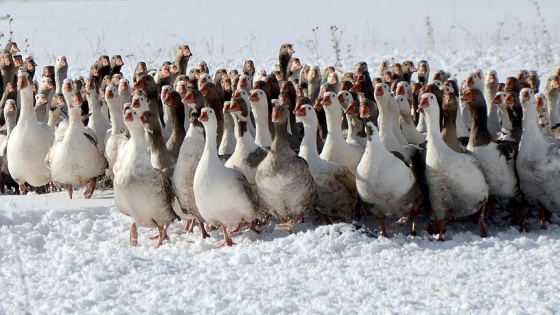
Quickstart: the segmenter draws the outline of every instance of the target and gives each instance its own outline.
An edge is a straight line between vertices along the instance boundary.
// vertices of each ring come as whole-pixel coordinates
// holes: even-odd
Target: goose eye
[[[430,99],[433,99],[433,96],[431,96]]]

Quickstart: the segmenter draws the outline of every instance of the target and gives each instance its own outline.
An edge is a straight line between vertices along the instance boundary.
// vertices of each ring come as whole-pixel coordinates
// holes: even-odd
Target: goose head
[[[137,90],[132,98],[132,108],[135,108],[133,109],[141,112],[148,111],[148,103],[147,96],[145,92],[141,90]]]
[[[273,107],[272,116],[272,121],[275,125],[278,124],[287,124],[287,123],[289,116],[289,111],[287,107],[281,105],[277,105]]]
[[[211,131],[215,133],[217,128],[217,120],[215,112],[212,108],[206,107],[205,107],[201,109],[200,115],[197,119],[202,123],[204,127],[207,132]]]
[[[168,97],[171,91],[173,91],[173,89],[171,85],[164,85],[161,89],[160,97],[163,104],[165,104],[169,105],[168,102]],[[172,102],[172,99],[171,100]]]
[[[308,104],[304,104],[300,106],[299,106],[295,111],[296,116],[302,121],[304,125],[312,126],[316,126],[318,125],[318,121],[317,116],[315,110],[312,105]]]
[[[147,124],[146,118],[133,108],[131,103],[125,103],[123,111],[123,116],[125,124],[132,133],[143,134],[144,125]]]
[[[496,70],[491,69],[486,72],[485,79],[485,84],[486,86],[490,86],[497,85],[499,82],[497,72]]]
[[[28,93],[32,92],[32,85],[30,80],[29,79],[29,75],[27,72],[23,71],[18,71],[18,75],[17,86],[18,90],[22,93]]]
[[[401,81],[397,83],[396,91],[395,92],[396,95],[403,95],[407,97],[411,94],[412,91],[409,83],[405,81]]]
[[[175,86],[175,90],[179,93],[184,97],[184,96],[187,92],[188,88],[187,84],[184,80],[180,80],[176,82]]]
[[[118,93],[121,94],[122,94],[123,91],[127,91],[130,90],[130,84],[128,79],[124,78],[121,78],[118,84]]]
[[[58,56],[55,61],[55,69],[64,69],[68,67],[67,58],[64,56]]]
[[[349,91],[345,90],[343,90],[338,93],[337,97],[340,103],[345,107],[347,107],[349,103],[354,101],[354,99],[352,95]]]
[[[234,97],[230,103],[229,106],[229,113],[233,116],[237,117],[240,121],[247,121],[249,114],[248,109],[249,109],[245,99],[244,99],[240,97]]]
[[[48,98],[43,94],[36,94],[35,97],[36,103],[36,107],[37,105],[46,106],[48,103]]]
[[[370,121],[366,122],[366,123],[364,128],[366,133],[366,138],[368,142],[371,142],[380,141],[379,135],[379,131],[378,129],[373,122]]]
[[[427,117],[434,116],[435,120],[435,121],[439,120],[439,108],[436,96],[432,93],[424,93],[421,97],[419,104],[419,107],[418,111]]]
[[[536,114],[537,110],[537,106],[534,91],[530,88],[522,88],[521,93],[520,92],[519,97],[525,114],[526,113]]]
[[[142,90],[148,94],[149,95],[157,94],[157,91],[158,87],[156,83],[154,78],[150,75],[149,74],[145,74],[138,77],[136,82],[133,87],[134,89],[138,89]]]
[[[546,97],[544,93],[536,93],[535,96],[535,100],[538,112],[546,111],[547,109],[547,105],[546,107],[547,101]]]
[[[112,83],[110,83],[110,84],[106,86],[104,95],[105,99],[108,103],[111,102],[116,99],[116,98],[118,94],[118,90],[116,86]]]

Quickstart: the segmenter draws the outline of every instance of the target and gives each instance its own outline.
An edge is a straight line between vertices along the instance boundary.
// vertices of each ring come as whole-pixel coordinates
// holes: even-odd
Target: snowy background
[[[314,221],[298,226],[294,235],[268,230],[259,235],[249,232],[234,237],[235,248],[218,248],[222,240],[217,230],[209,240],[181,233],[183,221],[170,227],[171,241],[154,250],[155,241],[148,239],[157,231],[140,229],[140,246],[132,249],[128,244],[129,220],[114,207],[111,191],[97,191],[90,201],[75,193],[76,200],[68,200],[66,193],[20,196],[0,196],[0,314],[48,314],[229,313],[366,314],[381,313],[436,314],[440,313],[553,314],[560,310],[560,227],[553,223],[543,232],[534,218],[529,220],[531,232],[521,234],[498,219],[489,223],[490,237],[481,240],[473,223],[449,225],[446,243],[435,242],[423,232],[417,238],[406,237],[406,229],[390,229],[390,240],[376,237],[377,222],[367,219],[357,225],[343,224],[317,227]],[[329,27],[336,24],[341,51],[341,65],[345,71],[364,59],[373,70],[381,59],[400,61],[428,59],[432,70],[445,69],[461,79],[470,68],[496,69],[501,80],[523,68],[537,70],[544,82],[560,62],[558,52],[560,13],[556,0],[534,2],[527,0],[411,1],[274,1],[261,8],[253,1],[122,1],[0,2],[0,16],[11,13],[14,40],[35,59],[40,70],[60,55],[68,56],[70,76],[84,75],[100,54],[122,54],[125,64],[123,71],[127,76],[141,59],[156,68],[171,57],[178,44],[189,44],[193,53],[190,66],[204,59],[213,71],[219,67],[240,69],[244,59],[253,59],[258,68],[274,70],[280,44],[291,42],[303,63],[325,66],[335,63]],[[1,43],[5,43],[9,34],[8,21],[0,21]]]

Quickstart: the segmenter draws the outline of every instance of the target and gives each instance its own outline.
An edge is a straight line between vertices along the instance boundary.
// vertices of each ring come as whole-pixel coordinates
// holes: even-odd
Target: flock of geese
[[[99,180],[113,185],[115,204],[121,212],[131,217],[130,245],[138,245],[137,225],[159,229],[157,247],[168,238],[167,227],[178,218],[186,220],[186,229],[191,232],[197,224],[204,238],[208,228],[222,227],[225,246],[234,245],[230,235],[246,229],[256,230],[273,221],[276,229],[292,231],[293,226],[314,213],[325,222],[344,221],[369,213],[379,220],[382,236],[387,236],[385,218],[397,218],[400,225],[412,218],[411,234],[415,235],[418,215],[427,215],[431,220],[427,230],[443,241],[446,223],[462,217],[475,218],[482,236],[488,235],[484,219],[501,211],[523,231],[528,231],[526,215],[538,214],[543,230],[552,213],[560,211],[560,143],[560,92],[559,69],[547,81],[544,93],[539,92],[540,80],[536,72],[524,70],[500,83],[496,71],[471,70],[461,83],[442,70],[431,71],[427,61],[394,63],[383,61],[373,76],[364,61],[357,64],[353,72],[305,65],[294,55],[291,43],[280,46],[279,69],[268,74],[247,59],[241,71],[220,69],[211,76],[204,60],[188,70],[188,62],[192,54],[188,45],[178,46],[175,60],[150,71],[144,62],[138,62],[131,82],[121,74],[122,58],[102,56],[92,65],[89,78],[67,76],[68,63],[64,55],[57,58],[53,66],[45,66],[38,81],[34,81],[36,64],[31,56],[20,56],[16,42],[9,42],[0,59],[2,107],[0,122],[7,132],[0,141],[3,185],[23,194],[29,189],[66,189],[71,199],[75,188],[83,188],[86,199],[91,197]]]

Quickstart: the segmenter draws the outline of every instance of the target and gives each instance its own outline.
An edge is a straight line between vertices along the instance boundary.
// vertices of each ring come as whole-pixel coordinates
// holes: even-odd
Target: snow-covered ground
[[[290,236],[267,228],[260,236],[250,231],[234,237],[235,248],[219,248],[222,238],[216,230],[208,241],[182,232],[183,221],[170,227],[170,241],[155,250],[154,230],[140,229],[140,246],[132,249],[128,243],[129,219],[115,208],[111,191],[98,191],[87,201],[77,192],[73,201],[65,193],[19,196],[0,196],[0,314],[58,314],[71,313],[86,314],[283,313],[310,314],[386,313],[431,314],[445,313],[552,314],[560,310],[560,227],[551,223],[547,231],[540,231],[536,219],[529,220],[531,232],[523,234],[499,221],[489,222],[490,238],[480,239],[473,223],[449,225],[446,243],[435,242],[424,232],[410,239],[403,228],[390,229],[390,240],[376,237],[377,223],[369,219],[359,223],[317,226],[313,220],[296,228],[297,233]],[[35,57],[40,69],[60,55],[68,56],[71,75],[84,74],[100,54],[123,54],[125,75],[129,75],[137,61],[143,60],[155,67],[170,57],[176,46],[187,42],[194,53],[190,66],[203,59],[208,62],[211,71],[220,67],[240,69],[243,59],[254,59],[257,67],[274,70],[279,46],[286,41],[294,44],[296,55],[305,63],[327,66],[335,62],[328,29],[331,24],[345,30],[341,37],[342,65],[346,70],[363,59],[374,69],[381,59],[429,61],[433,69],[445,69],[461,78],[470,68],[497,69],[501,80],[522,68],[537,69],[544,79],[559,64],[558,45],[560,20],[556,0],[539,1],[540,17],[533,2],[521,0],[421,1],[356,1],[348,2],[315,0],[311,1],[283,0],[257,7],[255,1],[172,1],[117,1],[9,2],[0,4],[0,15],[12,13],[15,41]],[[425,24],[429,16],[433,31],[433,48]],[[318,26],[319,43],[315,47],[311,29]],[[8,34],[7,21],[0,21],[0,33]]]

